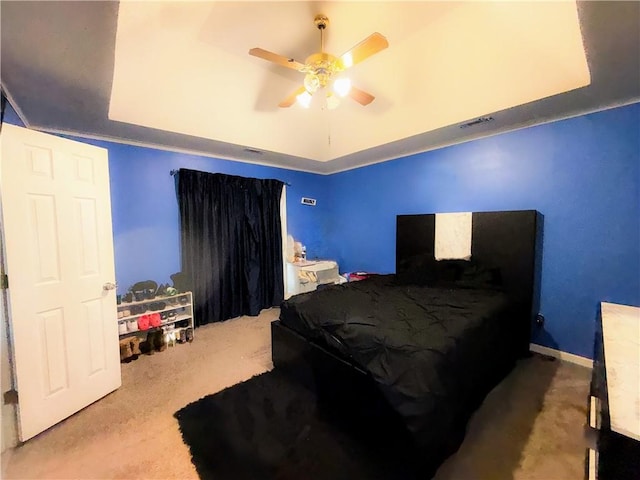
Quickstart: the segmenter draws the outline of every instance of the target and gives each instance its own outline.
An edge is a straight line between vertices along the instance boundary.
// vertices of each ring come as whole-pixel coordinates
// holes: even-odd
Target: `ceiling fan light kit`
[[[336,94],[341,97],[346,97],[349,93],[351,89],[351,79],[344,77],[342,78],[337,78],[333,84],[333,88]]]
[[[304,108],[309,108],[311,104],[312,96],[307,90],[304,90],[303,92],[297,95],[296,96],[296,101]],[[281,107],[286,106],[281,103],[280,105]],[[291,105],[289,104],[288,103],[287,107]]]
[[[325,102],[326,109],[335,109],[339,104],[339,98],[348,96],[365,107],[375,99],[373,95],[353,87],[349,78],[344,76],[339,76],[342,72],[378,52],[388,47],[388,43],[385,37],[379,33],[374,33],[339,57],[324,52],[324,40],[323,33],[329,23],[329,19],[325,15],[319,14],[314,18],[314,23],[320,32],[320,52],[310,55],[303,64],[294,60],[260,48],[253,48],[249,50],[249,54],[305,74],[303,85],[278,104],[284,109],[296,103],[305,108],[310,108],[312,96],[321,89],[328,87]]]

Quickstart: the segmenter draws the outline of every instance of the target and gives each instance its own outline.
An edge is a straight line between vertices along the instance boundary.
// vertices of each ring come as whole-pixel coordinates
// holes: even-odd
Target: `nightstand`
[[[313,291],[317,289],[318,285],[339,283],[340,279],[337,262],[330,260],[323,260],[309,261],[287,262],[286,289],[285,298],[298,294]]]

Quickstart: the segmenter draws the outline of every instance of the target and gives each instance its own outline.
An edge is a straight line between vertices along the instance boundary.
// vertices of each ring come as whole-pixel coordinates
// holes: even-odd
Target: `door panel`
[[[84,340],[89,347],[87,363],[89,367],[88,375],[91,376],[104,370],[107,364],[106,357],[106,349],[107,339],[105,338],[103,325],[105,320],[102,317],[101,299],[97,298],[83,302],[84,323],[86,326],[84,333]]]
[[[10,280],[9,299],[16,381],[19,394],[19,438],[24,441],[121,386],[115,292],[103,290],[103,283],[115,281],[111,220],[107,153],[104,149],[9,125],[2,125],[0,176],[7,271]]]
[[[67,369],[67,361],[66,356],[67,348],[66,344],[67,332],[63,311],[62,309],[56,309],[38,314],[38,328],[40,332],[41,342],[41,351],[40,355],[42,364],[45,366],[43,382],[45,396],[50,396],[59,392],[67,389],[69,385],[69,373]]]
[[[58,242],[58,223],[55,197],[51,195],[45,195],[27,194],[27,201],[29,205],[27,221],[30,225],[31,250],[34,257],[33,261],[35,285],[41,286],[47,284],[58,283],[60,279],[60,262]]]
[[[97,224],[98,224],[96,210],[95,200],[90,198],[75,198],[76,227],[79,234],[79,249],[78,253],[79,259],[79,277],[89,277],[98,275],[100,271],[99,264],[99,256]]]

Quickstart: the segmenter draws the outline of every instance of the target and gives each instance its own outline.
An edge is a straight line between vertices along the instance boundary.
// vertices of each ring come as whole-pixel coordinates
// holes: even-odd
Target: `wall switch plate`
[[[316,204],[316,199],[306,197],[302,197],[301,202],[302,204],[306,205],[315,206]]]

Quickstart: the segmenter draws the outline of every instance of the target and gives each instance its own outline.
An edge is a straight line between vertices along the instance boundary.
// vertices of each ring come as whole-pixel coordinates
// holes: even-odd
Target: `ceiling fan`
[[[368,93],[353,86],[348,78],[339,75],[343,71],[388,47],[388,43],[385,37],[377,32],[372,34],[339,57],[335,56],[324,51],[323,33],[329,23],[329,18],[319,13],[313,21],[320,32],[320,52],[312,54],[306,59],[304,64],[294,60],[260,48],[253,48],[249,50],[249,54],[305,74],[303,85],[279,103],[279,107],[289,107],[297,102],[308,109],[313,94],[320,89],[329,86],[333,88],[327,90],[326,104],[329,109],[335,108],[339,102],[338,97],[348,96],[364,106],[372,102],[375,97]]]

